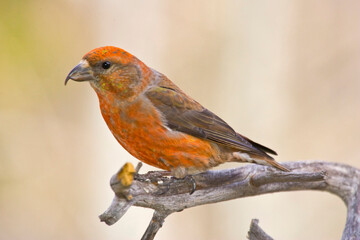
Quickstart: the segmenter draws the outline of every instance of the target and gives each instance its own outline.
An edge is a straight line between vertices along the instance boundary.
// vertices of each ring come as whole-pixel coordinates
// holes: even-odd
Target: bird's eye
[[[102,63],[102,68],[105,69],[109,69],[111,65],[112,64],[108,61],[106,61]]]

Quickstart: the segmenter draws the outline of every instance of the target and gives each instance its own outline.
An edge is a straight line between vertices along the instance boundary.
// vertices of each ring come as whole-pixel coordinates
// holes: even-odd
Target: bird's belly
[[[124,148],[135,157],[144,162],[151,165],[162,169],[169,170],[179,167],[191,168],[204,170],[214,165],[214,158],[217,152],[208,141],[200,139],[184,133],[170,130],[164,126],[161,116],[151,104],[145,107],[143,102],[139,102],[125,108],[108,109],[105,112],[102,106],[103,116],[108,126],[115,137]]]

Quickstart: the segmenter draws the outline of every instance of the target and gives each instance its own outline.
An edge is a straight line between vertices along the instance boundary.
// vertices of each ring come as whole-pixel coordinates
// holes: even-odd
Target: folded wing
[[[180,90],[164,86],[155,86],[148,89],[145,93],[149,99],[157,108],[165,118],[170,129],[178,131],[200,138],[208,140],[223,146],[229,147],[235,151],[239,151],[253,155],[267,158],[274,159],[266,153],[275,154],[276,156],[276,152],[249,139],[235,132],[226,122],[210,111],[203,107]]]

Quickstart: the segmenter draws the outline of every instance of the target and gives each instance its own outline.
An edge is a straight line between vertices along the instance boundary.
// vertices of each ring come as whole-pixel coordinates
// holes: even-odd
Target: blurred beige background
[[[119,46],[131,52],[150,66],[164,73],[198,101],[219,115],[239,132],[276,150],[279,154],[278,161],[292,161],[316,159],[349,164],[360,168],[360,1],[302,1],[252,1],[234,0],[218,1],[114,0],[98,1],[80,0],[74,1],[6,0],[0,2],[0,215],[0,239],[95,239],[140,239],[152,215],[152,210],[133,208],[116,224],[110,227],[100,223],[97,216],[107,208],[113,197],[109,184],[110,177],[127,161],[138,163],[114,139],[101,117],[96,96],[88,84],[71,82],[64,88],[64,79],[85,53],[96,47],[107,45]],[[245,239],[252,218],[259,218],[261,226],[276,239],[340,239],[345,219],[345,207],[341,200],[327,193],[309,192],[280,193],[237,200],[190,209],[169,216],[156,239]],[[229,164],[222,167],[234,167],[240,164]],[[142,172],[153,168],[145,167]]]

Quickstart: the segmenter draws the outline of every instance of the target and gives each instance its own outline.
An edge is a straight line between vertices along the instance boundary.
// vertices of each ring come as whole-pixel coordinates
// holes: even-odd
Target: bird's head
[[[102,95],[106,94],[113,93],[122,98],[128,98],[140,93],[139,92],[148,84],[151,71],[148,67],[134,56],[122,49],[116,47],[108,46],[94,49],[86,54],[85,55],[80,62],[66,77],[65,86],[70,79],[80,82],[88,81],[98,94]]]

